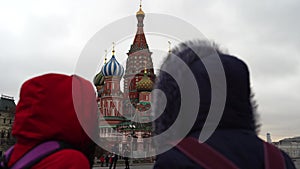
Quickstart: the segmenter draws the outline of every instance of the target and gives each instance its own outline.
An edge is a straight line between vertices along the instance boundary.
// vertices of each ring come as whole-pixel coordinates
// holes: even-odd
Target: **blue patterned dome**
[[[113,55],[111,59],[110,58],[109,62],[104,65],[102,69],[102,72],[104,76],[117,76],[122,77],[124,73],[124,69],[122,65],[120,64],[119,63],[116,59],[114,55]]]

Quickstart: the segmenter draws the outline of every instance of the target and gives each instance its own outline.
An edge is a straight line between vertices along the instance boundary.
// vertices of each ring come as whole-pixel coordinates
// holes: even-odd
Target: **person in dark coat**
[[[125,164],[125,169],[130,169],[129,163],[129,159],[130,153],[128,146],[126,146],[123,152],[124,156]]]
[[[161,150],[165,143],[180,139],[176,136],[180,129],[176,128],[170,128],[174,123],[181,120],[177,118],[180,112],[187,116],[191,112],[181,109],[183,99],[194,104],[199,104],[197,111],[195,123],[191,124],[191,129],[185,134],[185,138],[192,137],[198,140],[202,133],[206,131],[205,125],[212,129],[216,128],[208,138],[203,140],[209,146],[224,156],[239,168],[246,169],[263,169],[265,164],[263,142],[257,135],[259,125],[256,119],[256,113],[254,108],[250,86],[249,70],[246,64],[241,60],[236,57],[226,54],[217,49],[210,42],[204,41],[194,41],[180,44],[177,48],[173,49],[161,67],[161,71],[156,81],[155,88],[163,92],[167,101],[161,114],[154,122],[155,134],[159,135],[167,131],[167,137],[162,141],[157,141],[156,145],[157,150]],[[174,147],[157,155],[154,169],[183,169],[187,168],[192,169],[201,169],[202,167],[176,147]],[[199,92],[200,99],[198,103],[193,103],[192,98],[182,98],[183,94],[179,85],[186,83],[191,83],[192,79],[185,79],[190,70],[197,84],[198,91],[190,91],[193,92]],[[212,100],[214,99],[212,92],[215,92],[217,98],[225,97],[223,113],[218,123],[206,123],[209,110],[214,109]],[[225,80],[222,81],[222,71],[217,73],[216,79],[208,74],[207,66],[210,66],[211,70],[215,71],[219,70],[218,65],[219,60],[224,71]],[[159,113],[162,100],[158,94],[154,100],[154,112]],[[294,169],[295,167],[288,155],[282,152],[287,169]],[[180,126],[188,125],[188,122],[182,120]],[[183,66],[179,64],[185,64],[189,70],[184,70]],[[222,92],[222,88],[226,88],[226,93]],[[212,57],[220,58],[214,60]],[[175,61],[179,59],[183,62]]]
[[[105,163],[106,165],[104,166],[108,167],[110,157],[109,153],[106,153],[105,158]]]
[[[116,165],[118,160],[118,155],[117,155],[119,151],[119,148],[117,142],[112,148],[112,153],[113,151],[112,158],[112,162],[111,160],[109,169],[114,168],[112,169],[116,169]]]

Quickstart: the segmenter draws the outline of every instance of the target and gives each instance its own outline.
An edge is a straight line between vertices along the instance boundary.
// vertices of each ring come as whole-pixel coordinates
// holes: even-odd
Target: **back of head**
[[[96,138],[98,130],[97,111],[96,96],[92,85],[87,80],[75,75],[69,76],[58,74],[47,74],[33,78],[27,81],[22,85],[20,93],[20,99],[17,105],[12,134],[17,138],[17,143],[26,144],[26,143],[35,144],[50,140],[62,141],[70,145],[84,153],[88,157],[94,154],[94,143],[89,136],[95,137]]]
[[[162,69],[167,70],[174,69],[178,75],[176,81],[169,73],[162,71],[159,74],[158,79],[156,84],[156,88],[161,90],[165,95],[167,102],[164,110],[160,116],[155,121],[155,132],[159,134],[165,131],[177,120],[178,114],[181,110],[184,114],[188,115],[189,112],[181,109],[182,99],[187,99],[184,101],[196,102],[193,100],[188,100],[191,98],[181,98],[182,95],[178,81],[183,81],[183,83],[190,83],[187,79],[183,80],[188,72],[182,69],[175,60],[179,58],[188,68],[192,73],[198,87],[198,91],[191,91],[194,92],[199,92],[200,99],[199,100],[199,106],[197,118],[189,133],[197,132],[199,134],[202,129],[207,119],[208,113],[212,107],[212,79],[207,70],[208,63],[212,70],[220,65],[215,60],[211,59],[216,54],[221,62],[221,66],[225,76],[225,86],[218,86],[214,88],[217,96],[224,95],[225,94],[224,107],[222,117],[217,125],[217,129],[238,129],[255,130],[255,125],[250,98],[250,87],[249,72],[246,64],[236,57],[224,54],[216,49],[210,42],[204,41],[194,41],[180,44],[179,47],[175,48],[162,65]],[[155,99],[154,104],[160,104],[159,99]],[[222,93],[220,88],[224,87],[226,92],[227,93]],[[155,113],[160,110],[154,110]],[[182,124],[183,127],[186,124]],[[173,131],[175,134],[177,131]],[[219,83],[215,81],[214,83]]]

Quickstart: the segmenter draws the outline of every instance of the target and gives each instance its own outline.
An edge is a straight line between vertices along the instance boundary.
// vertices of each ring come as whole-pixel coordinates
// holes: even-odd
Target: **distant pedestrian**
[[[110,155],[109,160],[110,167],[109,167],[110,169],[113,162],[114,155]]]
[[[94,164],[97,164],[97,161],[98,159],[95,155],[94,160]]]
[[[110,167],[109,168],[111,169],[113,166],[113,169],[116,169],[116,166],[118,159],[119,148],[117,142],[112,148],[113,155],[112,162],[111,164],[110,162]]]
[[[110,158],[110,154],[108,153],[106,153],[105,157],[105,161],[106,167],[108,167]]]
[[[129,163],[129,159],[130,153],[128,147],[126,146],[123,153],[125,162],[125,169],[130,169]]]
[[[113,154],[110,159],[110,164],[109,169],[113,169],[111,168],[116,169],[116,164],[118,160],[118,155],[113,152]]]
[[[104,155],[102,155],[99,160],[100,160],[101,167],[103,167],[105,159]]]

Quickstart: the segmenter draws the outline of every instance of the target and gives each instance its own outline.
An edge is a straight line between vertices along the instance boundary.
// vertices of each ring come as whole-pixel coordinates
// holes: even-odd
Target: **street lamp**
[[[131,135],[131,152],[130,165],[134,164],[133,163],[133,143],[134,133],[134,129],[137,127],[133,124],[130,124],[129,127],[131,130],[130,137]]]

